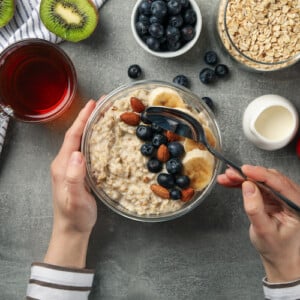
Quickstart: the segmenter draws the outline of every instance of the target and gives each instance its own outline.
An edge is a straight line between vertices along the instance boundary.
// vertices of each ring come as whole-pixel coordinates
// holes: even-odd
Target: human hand
[[[76,267],[81,268],[85,266],[86,254],[89,237],[97,218],[97,208],[95,200],[85,185],[85,176],[86,172],[85,163],[85,159],[81,152],[79,152],[81,139],[85,125],[96,104],[92,99],[86,105],[81,111],[71,127],[66,132],[63,144],[58,154],[51,164],[52,185],[54,218],[52,235],[44,262],[66,267]]]
[[[274,199],[271,194],[261,192],[255,184],[250,181],[246,181],[238,174],[234,170],[229,168],[222,174],[218,176],[218,183],[227,187],[241,187],[242,189],[245,210],[251,223],[249,231],[251,241],[260,254],[266,273],[268,281],[274,283],[292,281],[300,278],[300,220],[299,216],[289,210],[277,200]],[[274,169],[268,169],[257,166],[244,165],[242,168],[243,173],[248,177],[254,180],[264,182],[299,205],[300,203],[300,186],[295,183],[285,176]]]

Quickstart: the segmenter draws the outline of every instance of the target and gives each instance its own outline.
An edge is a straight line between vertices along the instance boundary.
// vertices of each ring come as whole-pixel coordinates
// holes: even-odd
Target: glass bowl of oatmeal
[[[217,15],[217,31],[219,39],[225,49],[231,56],[235,60],[248,70],[259,71],[274,71],[283,69],[297,63],[300,59],[300,8],[298,0],[280,1],[265,0],[261,1],[257,0],[252,1],[250,0],[220,0]]]
[[[199,121],[204,128],[210,144],[220,150],[221,146],[221,137],[219,127],[213,113],[200,98],[189,90],[171,83],[156,81],[139,81],[118,88],[106,96],[98,105],[87,122],[82,139],[82,151],[86,158],[87,174],[87,182],[98,199],[118,214],[131,219],[144,222],[158,222],[170,220],[186,214],[203,202],[207,197],[216,183],[216,176],[221,170],[221,163],[210,154],[204,146],[161,129],[154,124],[150,124],[145,116],[144,111],[149,106],[166,106],[181,110],[191,115]]]

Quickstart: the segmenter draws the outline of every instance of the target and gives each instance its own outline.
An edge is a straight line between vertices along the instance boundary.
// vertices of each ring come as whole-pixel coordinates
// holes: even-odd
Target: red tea
[[[15,44],[4,50],[0,57],[0,104],[3,110],[8,114],[18,119],[26,121],[47,121],[57,116],[68,107],[72,99],[75,95],[77,83],[75,70],[71,61],[63,51],[57,46],[49,42],[35,39],[30,39]]]

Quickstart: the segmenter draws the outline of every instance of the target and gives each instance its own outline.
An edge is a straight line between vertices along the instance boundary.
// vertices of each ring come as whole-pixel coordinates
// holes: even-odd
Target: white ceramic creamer
[[[259,148],[266,150],[274,150],[279,149],[287,145],[293,138],[297,132],[299,125],[299,118],[297,110],[292,103],[285,98],[278,95],[270,95],[261,96],[252,101],[247,107],[243,116],[243,130],[246,137]]]

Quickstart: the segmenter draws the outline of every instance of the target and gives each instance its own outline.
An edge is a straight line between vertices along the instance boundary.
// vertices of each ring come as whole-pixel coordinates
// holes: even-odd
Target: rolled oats
[[[238,61],[251,68],[259,70],[274,70],[289,66],[299,60],[300,54],[300,0],[221,0],[218,13],[217,27],[220,38],[224,46],[233,57]]]

